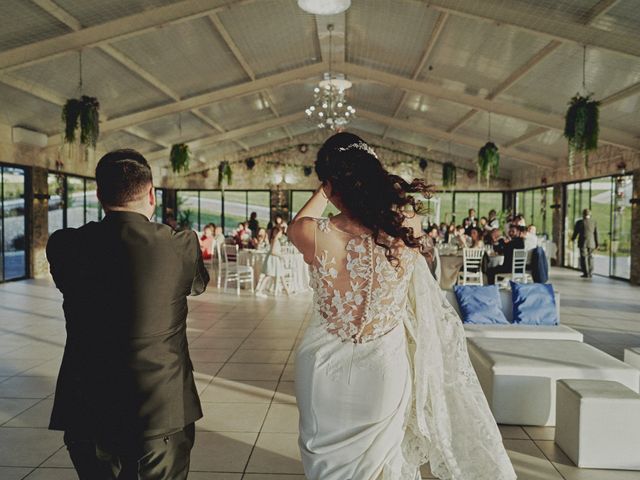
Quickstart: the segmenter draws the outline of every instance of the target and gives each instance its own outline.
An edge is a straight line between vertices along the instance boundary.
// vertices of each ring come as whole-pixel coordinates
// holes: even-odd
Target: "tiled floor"
[[[252,298],[248,295],[221,294],[214,288],[191,301],[189,335],[205,416],[197,425],[196,445],[193,452],[191,480],[291,480],[304,478],[297,448],[297,411],[293,394],[293,347],[310,312],[310,297],[306,295],[277,300]],[[25,281],[0,285],[0,479],[58,480],[77,479],[62,443],[61,433],[46,430],[58,368],[65,339],[60,296],[49,281]],[[551,280],[561,293],[561,321],[582,331],[586,341],[621,359],[624,346],[640,346],[640,288],[603,278],[584,280],[574,271],[554,269]],[[640,480],[640,472],[577,469],[553,443],[553,428],[501,427],[506,447],[521,480]],[[424,478],[431,478],[425,468]]]

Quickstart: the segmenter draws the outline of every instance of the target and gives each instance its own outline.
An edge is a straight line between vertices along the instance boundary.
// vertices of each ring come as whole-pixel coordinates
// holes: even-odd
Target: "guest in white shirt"
[[[536,232],[536,227],[532,224],[528,226],[525,238],[524,237],[525,250],[530,250],[535,249],[538,245],[538,240]]]

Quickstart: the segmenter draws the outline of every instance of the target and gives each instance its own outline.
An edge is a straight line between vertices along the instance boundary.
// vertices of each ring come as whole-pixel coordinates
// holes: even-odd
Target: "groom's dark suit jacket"
[[[201,417],[202,413],[193,375],[186,334],[187,296],[203,293],[210,278],[202,262],[198,240],[194,232],[175,232],[167,226],[151,222],[141,214],[130,212],[110,212],[100,223],[92,222],[80,228],[59,230],[50,237],[47,247],[47,255],[54,280],[64,297],[63,307],[66,319],[67,339],[49,428],[83,433],[105,440],[129,440],[177,431]]]

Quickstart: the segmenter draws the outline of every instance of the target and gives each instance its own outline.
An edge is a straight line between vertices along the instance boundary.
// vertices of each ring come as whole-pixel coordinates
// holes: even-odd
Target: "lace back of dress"
[[[399,312],[404,311],[409,278],[413,270],[414,252],[405,247],[394,247],[394,255],[400,260],[400,268],[396,269],[386,258],[384,248],[375,244],[370,234],[354,235],[337,230],[328,219],[322,219],[317,223],[315,259],[311,269],[314,293],[315,307],[325,323],[327,330],[345,340],[361,343],[374,339],[390,331],[403,320]]]

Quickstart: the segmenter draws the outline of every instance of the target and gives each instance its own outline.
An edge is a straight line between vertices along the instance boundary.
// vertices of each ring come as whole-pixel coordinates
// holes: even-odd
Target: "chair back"
[[[238,245],[232,245],[224,244],[223,247],[223,262],[226,266],[230,263],[236,263],[238,255]]]
[[[469,284],[483,285],[483,276],[481,268],[481,264],[484,253],[484,249],[478,248],[463,248],[463,276],[462,281],[463,285],[471,285]]]
[[[526,267],[528,256],[528,252],[524,249],[514,249],[513,253],[512,266],[512,281],[516,281],[526,279]]]

